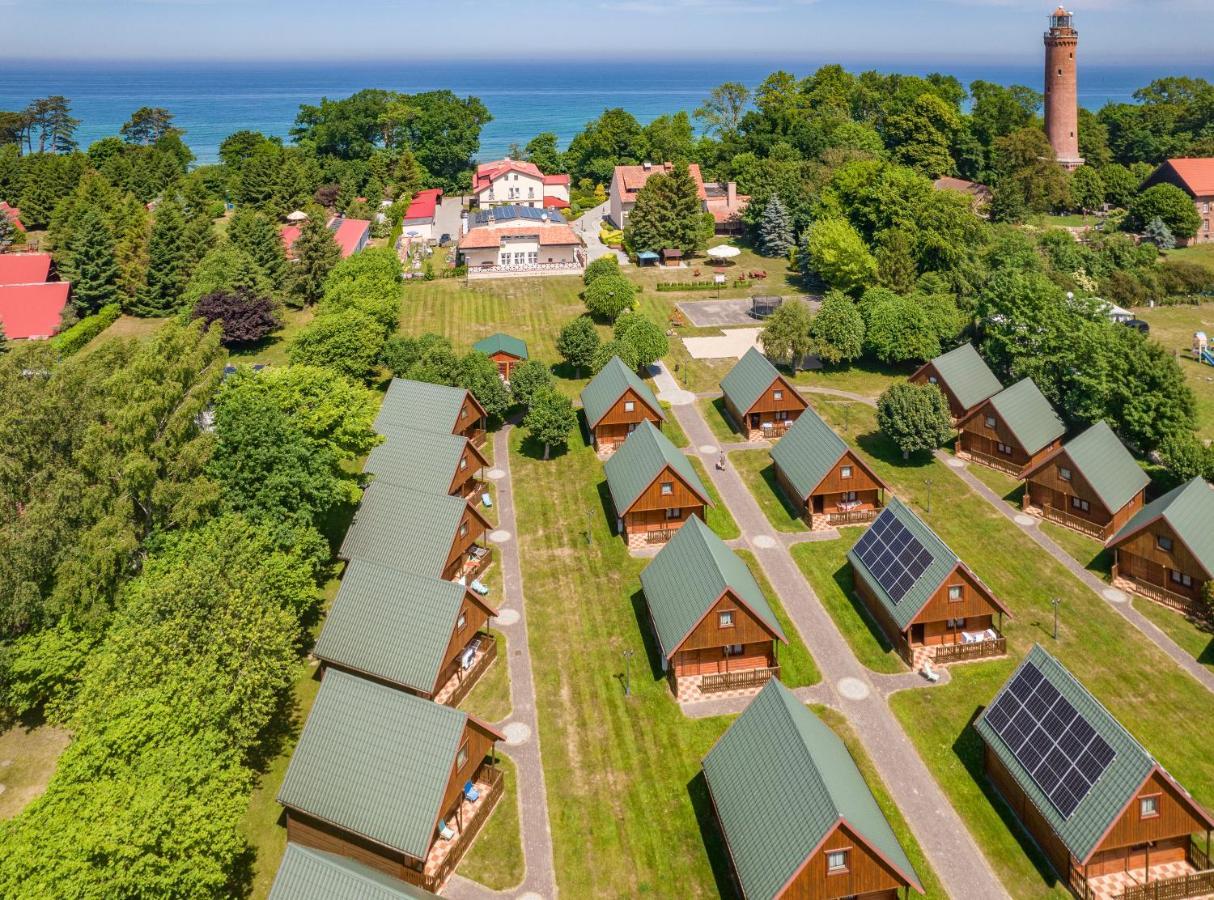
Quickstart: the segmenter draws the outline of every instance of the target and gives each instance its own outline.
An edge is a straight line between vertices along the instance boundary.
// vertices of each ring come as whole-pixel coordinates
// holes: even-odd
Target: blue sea
[[[346,96],[362,88],[376,87],[409,93],[444,88],[483,99],[494,117],[482,132],[481,159],[500,157],[514,141],[522,145],[539,131],[556,131],[563,147],[587,122],[609,107],[624,107],[644,123],[664,113],[694,109],[714,86],[728,80],[755,86],[768,74],[780,68],[804,76],[828,60],[714,60],[661,62],[641,60],[551,60],[476,62],[252,64],[248,63],[16,63],[0,60],[0,109],[20,109],[34,97],[61,94],[71,99],[73,114],[82,121],[77,135],[82,146],[116,132],[133,110],[144,105],[169,107],[200,163],[216,161],[219,142],[234,130],[251,129],[286,138],[300,104]],[[1214,65],[1175,71],[1162,64],[1155,66],[1083,66],[1080,75],[1080,103],[1095,110],[1107,102],[1130,101],[1135,90],[1158,77],[1183,74],[1214,79]],[[848,64],[851,70],[873,69],[918,74],[942,70],[967,84],[976,79],[1040,87],[1041,62],[1021,65],[968,63],[889,67],[876,63]]]

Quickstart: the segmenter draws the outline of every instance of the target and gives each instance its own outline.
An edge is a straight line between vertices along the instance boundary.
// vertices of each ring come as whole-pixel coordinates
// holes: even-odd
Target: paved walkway
[[[884,700],[891,682],[876,676],[860,664],[781,541],[774,540],[766,517],[732,466],[720,471],[713,466],[714,454],[700,454],[702,462],[741,530],[746,543],[759,562],[822,673],[824,681],[814,689],[818,700],[839,709],[848,719],[867,750],[893,798],[910,825],[949,896],[977,900],[1007,897],[1005,890]],[[676,405],[673,412],[694,447],[714,445],[713,434],[695,404]]]
[[[622,265],[628,265],[629,261],[627,255],[621,251],[612,249],[603,244],[599,237],[599,229],[607,213],[609,204],[606,202],[584,212],[573,224],[574,228],[583,239],[586,245],[588,261],[592,261],[603,256],[614,255]]]
[[[494,892],[477,883],[458,876],[453,877],[444,892],[446,896],[456,898],[510,897],[551,898],[557,897],[552,844],[540,747],[533,677],[530,657],[510,465],[509,436],[512,426],[508,424],[494,434],[494,465],[506,474],[496,481],[499,529],[509,533],[510,538],[494,546],[501,562],[503,594],[498,613],[506,613],[493,626],[506,635],[512,709],[511,715],[497,726],[507,734],[507,746],[500,748],[516,763],[521,836],[525,865],[525,877],[520,886],[505,892]]]

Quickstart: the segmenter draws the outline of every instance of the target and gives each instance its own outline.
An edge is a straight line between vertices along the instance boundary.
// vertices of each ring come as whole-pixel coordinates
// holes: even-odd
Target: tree
[[[639,361],[635,354],[635,349],[632,345],[620,340],[613,339],[603,343],[597,349],[591,362],[591,371],[596,374],[604,368],[613,358],[618,357],[625,365],[634,370],[639,369]]]
[[[1054,151],[1043,131],[1030,125],[995,140],[994,168],[997,191],[1013,191],[1030,212],[1043,213],[1067,207],[1070,201],[1069,181],[1066,171],[1058,165]]]
[[[948,402],[938,386],[931,384],[922,385],[899,383],[889,387],[879,397],[877,407],[877,419],[880,429],[899,449],[906,460],[911,453],[927,450],[933,450],[948,440],[952,433]]]
[[[149,245],[149,258],[146,282],[131,306],[130,312],[138,316],[163,316],[171,314],[179,308],[190,273],[189,264],[190,248],[186,246],[186,226],[179,206],[173,202],[165,201],[157,207]]]
[[[117,300],[119,271],[114,254],[114,240],[108,227],[96,210],[90,209],[84,212],[68,249],[71,259],[71,299],[73,308],[81,316],[91,315],[101,308]]]
[[[185,304],[192,307],[204,295],[225,292],[245,291],[259,297],[273,297],[270,281],[262,270],[246,252],[227,243],[211,250],[202,259],[194,270],[183,294]]]
[[[874,282],[877,275],[877,265],[859,233],[845,218],[827,218],[818,220],[809,231],[806,247],[807,254],[812,270],[824,280],[828,286],[850,294],[857,294]]]
[[[923,304],[910,296],[897,295],[885,289],[876,288],[866,292],[861,304],[865,325],[865,350],[884,363],[896,363],[911,360],[928,360],[939,354],[940,348],[939,331]]]
[[[690,175],[686,166],[676,166],[670,173],[660,172],[652,175],[637,194],[636,201],[625,226],[625,241],[633,252],[656,251],[669,248],[680,249],[687,255],[703,248],[709,235],[706,231],[704,215],[695,182]]]
[[[456,376],[456,384],[470,391],[489,416],[502,416],[510,405],[510,396],[498,373],[497,365],[484,352],[472,351],[464,356],[460,361]]]
[[[615,322],[614,335],[616,340],[630,348],[632,357],[639,372],[645,370],[669,351],[669,342],[663,329],[649,318],[633,311],[619,317]]]
[[[633,308],[636,289],[635,284],[622,275],[608,275],[598,276],[585,290],[583,294],[586,307],[593,317],[611,323],[622,313]]]
[[[525,146],[525,158],[546,174],[560,174],[564,168],[563,158],[558,148],[558,139],[556,134],[552,132],[541,132],[533,137]]]
[[[814,352],[824,362],[832,364],[854,360],[860,356],[863,349],[865,329],[863,317],[852,299],[840,291],[830,291],[824,298],[818,311],[812,320],[810,330],[814,343]]]
[[[292,364],[314,365],[330,369],[357,381],[367,381],[375,373],[384,343],[384,333],[379,323],[364,312],[352,308],[318,316],[308,327],[302,330],[288,347],[288,357]]]
[[[291,301],[296,305],[303,306],[317,302],[324,294],[325,282],[330,272],[341,259],[341,251],[321,215],[318,211],[305,222],[292,248],[295,260],[291,270],[292,274],[289,288]]]
[[[1191,197],[1183,190],[1171,184],[1162,183],[1154,185],[1139,194],[1130,201],[1126,225],[1131,229],[1141,231],[1155,218],[1159,218],[1171,231],[1175,238],[1184,239],[1192,238],[1200,227],[1202,220]]]
[[[415,155],[418,162],[430,175],[434,185],[451,192],[466,186],[467,174],[479,147],[481,128],[493,119],[486,106],[476,97],[459,98],[451,90],[437,90],[415,94],[389,104],[385,117],[390,124],[387,145],[392,148],[408,146]]]
[[[1155,245],[1161,251],[1173,250],[1176,245],[1175,238],[1165,222],[1160,217],[1156,216],[1149,221],[1143,231],[1143,240]]]
[[[379,320],[386,334],[396,330],[399,323],[401,290],[401,263],[394,249],[389,246],[364,250],[339,262],[329,273],[325,281],[322,305],[328,312],[352,306],[358,308]]]
[[[514,402],[526,408],[530,407],[535,396],[554,389],[552,374],[544,363],[534,359],[530,359],[513,368],[510,379],[510,392]]]
[[[924,92],[906,110],[890,117],[886,127],[887,139],[900,161],[932,179],[955,173],[956,168],[950,152],[961,129],[961,121],[956,109],[934,94]]]
[[[191,318],[204,320],[208,327],[218,321],[222,334],[222,343],[228,347],[239,347],[257,343],[281,325],[275,314],[274,306],[269,297],[256,295],[245,287],[232,290],[222,290],[201,296],[192,307]]]
[[[577,426],[577,415],[569,398],[552,390],[540,392],[534,397],[529,410],[523,421],[523,426],[530,440],[544,445],[543,460],[549,460],[551,446],[566,447],[570,434]]]
[[[416,337],[394,335],[386,341],[383,352],[383,360],[394,376],[429,383],[453,386],[457,383],[460,358],[455,352],[449,339],[444,336],[432,333],[426,333]]]
[[[620,108],[607,109],[596,119],[591,121],[571,141],[565,156],[566,165],[573,180],[578,183],[583,177],[599,184],[607,184],[612,180],[615,165],[638,164],[643,150],[641,126],[632,114]]]
[[[642,144],[647,158],[658,160],[684,160],[692,157],[695,134],[688,115],[684,110],[671,115],[669,114],[658,116],[642,128]]]
[[[726,82],[713,88],[708,97],[695,111],[694,116],[704,124],[706,131],[716,135],[718,139],[725,140],[737,135],[743,116],[750,99],[750,91],[744,84],[737,82]]]
[[[581,377],[582,370],[590,365],[600,345],[601,341],[593,322],[589,316],[579,316],[564,325],[558,335],[555,347],[567,364],[573,367],[577,377]]]
[[[813,340],[810,334],[812,317],[808,306],[800,299],[789,299],[782,303],[767,320],[759,337],[765,353],[772,358],[788,361],[795,376],[803,358],[813,351]]]
[[[1127,167],[1116,163],[1112,163],[1100,169],[1101,180],[1105,187],[1105,201],[1114,207],[1126,208],[1134,198],[1139,182]]]
[[[786,256],[795,245],[795,234],[791,219],[786,208],[777,194],[773,193],[767,202],[757,228],[758,248],[763,255],[774,257]]]
[[[66,98],[60,95],[55,95],[44,98],[36,99],[29,104],[24,113],[27,140],[32,140],[32,135],[35,130],[39,132],[38,153],[51,152],[60,154],[73,152],[78,147],[73,135],[81,121],[70,116],[70,105]]]
[[[256,263],[277,293],[281,294],[289,272],[289,267],[278,228],[269,217],[251,208],[241,207],[235,213],[229,222],[227,233],[228,242],[232,247],[245,253]]]
[[[144,106],[135,111],[120,130],[121,137],[129,143],[147,146],[155,144],[168,135],[181,133],[180,129],[173,128],[173,114],[164,108]]]
[[[1092,165],[1084,165],[1073,171],[1071,179],[1071,192],[1074,201],[1082,212],[1086,212],[1100,209],[1104,203],[1106,192],[1105,184],[1099,172]]]
[[[1214,448],[1208,447],[1191,432],[1177,431],[1164,439],[1159,449],[1164,464],[1179,481],[1183,482],[1198,477],[1214,481]]]
[[[584,285],[590,285],[594,280],[603,275],[620,275],[620,270],[618,258],[613,252],[591,261],[586,267],[583,276]]]

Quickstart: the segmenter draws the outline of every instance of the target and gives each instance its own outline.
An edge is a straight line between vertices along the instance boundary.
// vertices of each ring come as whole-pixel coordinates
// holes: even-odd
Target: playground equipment
[[[1199,362],[1214,366],[1214,351],[1212,351],[1206,334],[1202,331],[1194,332],[1192,350],[1194,358]]]

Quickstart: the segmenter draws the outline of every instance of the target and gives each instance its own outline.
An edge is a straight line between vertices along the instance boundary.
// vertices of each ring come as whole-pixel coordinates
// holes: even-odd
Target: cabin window
[[[778,401],[783,399],[783,390],[775,390],[773,393],[773,398]]]
[[[1072,480],[1072,473],[1070,469],[1065,467],[1059,467],[1059,475],[1060,479],[1068,482]]]
[[[1159,816],[1159,794],[1140,797],[1140,818],[1153,818]]]
[[[1089,501],[1076,497],[1071,497],[1071,503],[1072,507],[1083,512],[1090,512],[1090,505]]]
[[[460,419],[467,419],[467,408],[461,408],[460,413]]]
[[[952,628],[961,629],[965,627],[966,620],[963,616],[959,618],[951,618],[947,620],[947,627]]]
[[[456,631],[458,632],[463,630],[466,625],[466,612],[461,611],[456,623]]]
[[[985,426],[990,429],[994,429],[996,426],[996,420],[994,416],[989,415],[985,417]]]
[[[853,466],[842,466],[840,472],[840,477],[844,479],[850,479],[853,474]]]
[[[467,458],[461,458],[459,466],[460,470],[465,470],[467,467]]]
[[[1011,446],[1003,443],[997,443],[996,445],[999,452],[1005,455],[1012,455],[1013,451]]]
[[[681,518],[681,508],[670,508],[665,511],[665,518],[668,520],[677,520]]]
[[[929,384],[938,384],[938,378],[934,375],[929,375],[928,380]]]
[[[789,416],[788,411],[780,410],[781,411],[776,411],[775,416],[776,421],[784,421],[788,420]]]
[[[456,771],[462,771],[468,761],[469,755],[467,742],[465,741],[460,747],[457,754],[456,765]]]
[[[721,611],[718,615],[719,628],[732,628],[735,623],[733,610],[728,610],[724,611]]]
[[[841,499],[845,502],[855,502],[857,499],[857,491],[848,491],[841,494]]]
[[[959,585],[953,585],[948,587],[948,600],[954,602],[963,600],[963,586]]]
[[[1192,578],[1188,574],[1175,570],[1169,570],[1171,579],[1174,583],[1179,584],[1187,588],[1192,587]]]
[[[635,411],[635,401],[628,400],[624,402],[624,412],[631,412]]]
[[[1173,548],[1173,542],[1171,538],[1163,535],[1156,535],[1156,544],[1159,549],[1170,553]]]
[[[669,496],[673,495],[673,482],[665,482],[661,483],[660,490],[661,495],[665,496]]]
[[[466,522],[460,524],[459,535],[461,537],[465,537],[468,533],[468,526]]]
[[[637,423],[628,423],[627,428],[627,432],[630,434],[635,431],[637,427]]]
[[[828,874],[842,873],[848,871],[849,853],[848,849],[829,851],[827,854],[827,870]]]

